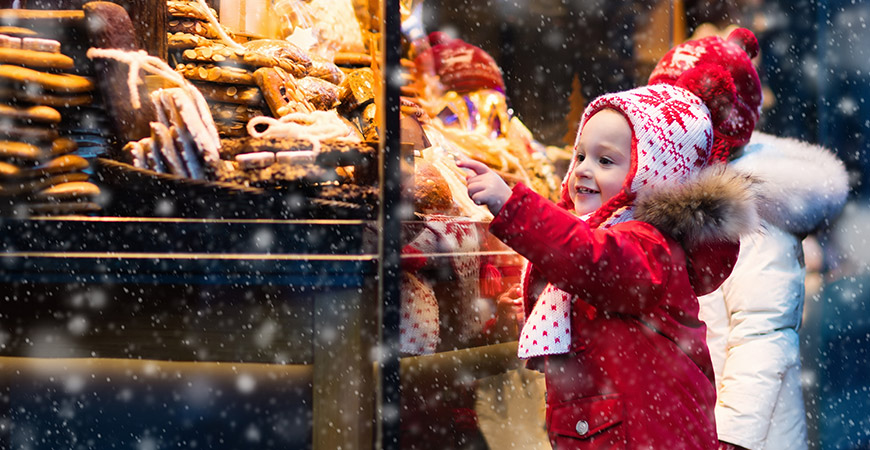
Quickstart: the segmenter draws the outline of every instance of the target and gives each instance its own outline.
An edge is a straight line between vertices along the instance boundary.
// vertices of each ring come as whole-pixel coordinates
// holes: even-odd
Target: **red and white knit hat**
[[[717,36],[712,36],[679,44],[666,53],[657,64],[649,78],[648,84],[675,84],[686,72],[704,65],[714,65],[725,69],[730,75],[735,86],[736,96],[732,106],[724,111],[713,112],[725,116],[714,129],[715,135],[714,150],[711,156],[714,160],[725,161],[732,150],[747,144],[760,116],[762,101],[762,89],[758,74],[750,59],[758,55],[759,47],[757,39],[752,32],[744,28],[737,28],[724,40]]]
[[[624,115],[632,129],[631,165],[621,191],[606,202],[586,219],[592,227],[607,226],[633,219],[633,199],[642,190],[683,182],[706,166],[712,149],[714,120],[707,105],[727,104],[733,100],[734,88],[727,73],[712,68],[681,79],[676,85],[661,84],[642,87],[627,91],[604,95],[594,100],[585,110],[574,147],[574,156],[568,175],[573,171],[577,161],[577,147],[585,125],[591,116],[603,109],[613,109]],[[566,177],[562,185],[562,202],[567,206],[572,205],[568,191]]]
[[[442,32],[433,32],[428,37],[430,47],[415,58],[415,64],[418,69],[431,67],[438,76],[445,89],[462,93],[484,89],[494,89],[504,92],[505,86],[499,66],[489,54],[480,48],[457,38],[452,38]]]

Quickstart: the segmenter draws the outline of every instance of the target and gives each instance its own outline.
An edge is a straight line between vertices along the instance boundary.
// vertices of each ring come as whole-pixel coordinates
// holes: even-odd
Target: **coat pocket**
[[[626,448],[626,439],[624,427],[625,412],[621,398],[619,394],[609,394],[592,397],[586,397],[552,406],[550,413],[549,433],[554,449],[573,448],[598,448],[619,449]]]

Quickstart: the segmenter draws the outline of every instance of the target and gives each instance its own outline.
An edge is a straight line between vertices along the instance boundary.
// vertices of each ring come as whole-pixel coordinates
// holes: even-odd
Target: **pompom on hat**
[[[736,92],[736,98],[729,110],[725,103],[710,104],[712,114],[720,119],[714,128],[715,136],[714,148],[710,158],[714,161],[726,161],[733,150],[748,143],[754,128],[760,117],[762,98],[762,89],[758,74],[750,59],[758,55],[759,47],[757,39],[752,32],[744,28],[737,28],[724,40],[716,35],[679,44],[667,52],[657,64],[648,81],[649,85],[660,84],[674,84],[686,74],[693,70],[702,66],[717,66],[730,75]],[[702,83],[705,81],[695,76],[694,82]]]
[[[614,109],[626,118],[632,130],[631,166],[620,192],[585,219],[592,227],[607,226],[633,219],[633,201],[640,190],[673,185],[686,181],[710,163],[714,140],[714,128],[730,116],[721,112],[733,109],[736,94],[734,84],[728,72],[717,66],[700,65],[683,74],[671,83],[656,84],[601,96],[591,102],[584,112],[574,146],[574,157],[562,187],[561,204],[566,207],[572,205],[566,182],[577,164],[578,145],[586,123],[593,115],[604,109]],[[711,105],[717,113],[711,115]]]

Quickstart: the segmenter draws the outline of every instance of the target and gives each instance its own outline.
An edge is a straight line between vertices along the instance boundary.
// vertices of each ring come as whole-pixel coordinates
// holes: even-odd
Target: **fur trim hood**
[[[704,295],[713,291],[727,278],[736,262],[740,236],[756,230],[759,224],[750,178],[734,170],[725,164],[716,164],[706,168],[684,183],[650,190],[637,198],[635,205],[635,219],[648,223],[680,242],[686,252],[690,280],[697,295]]]
[[[686,247],[694,247],[701,244],[713,242],[738,242],[740,236],[758,228],[758,217],[751,187],[751,179],[723,164],[717,164],[703,170],[685,183],[655,189],[647,192],[637,198],[635,205],[635,219],[649,223],[680,242]]]
[[[755,197],[759,216],[772,225],[797,235],[811,233],[837,216],[845,204],[849,191],[848,176],[843,163],[830,151],[822,147],[793,139],[777,137],[755,131],[742,156],[730,163],[736,171],[750,178],[752,192]]]

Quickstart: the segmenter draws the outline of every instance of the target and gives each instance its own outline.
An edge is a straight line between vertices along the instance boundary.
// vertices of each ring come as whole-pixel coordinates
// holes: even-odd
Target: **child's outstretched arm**
[[[474,173],[469,175],[466,178],[469,197],[478,205],[486,205],[493,215],[497,215],[512,194],[512,190],[500,176],[483,163],[467,158],[457,160],[457,166],[463,168],[471,170]]]

